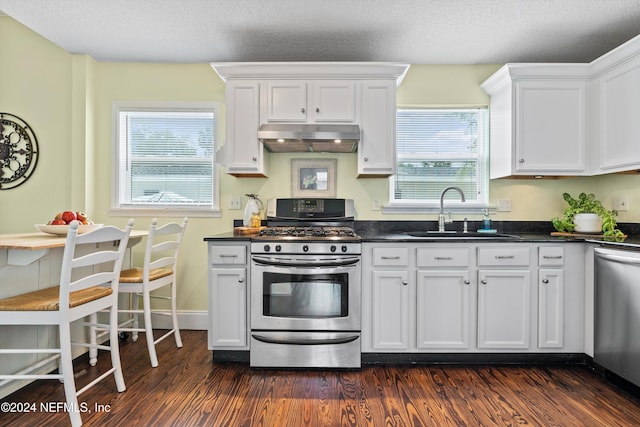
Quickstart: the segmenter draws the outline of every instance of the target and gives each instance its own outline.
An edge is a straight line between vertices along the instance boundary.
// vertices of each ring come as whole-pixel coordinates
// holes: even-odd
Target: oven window
[[[263,315],[271,317],[310,318],[331,318],[348,316],[348,273],[328,274],[315,274],[305,275],[274,273],[263,273]]]

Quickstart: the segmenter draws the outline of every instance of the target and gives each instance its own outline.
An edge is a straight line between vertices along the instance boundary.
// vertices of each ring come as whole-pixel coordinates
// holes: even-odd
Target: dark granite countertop
[[[460,234],[454,239],[431,237],[412,237],[406,232],[437,230],[437,221],[406,221],[355,221],[355,232],[361,236],[363,242],[499,242],[507,243],[512,242],[584,242],[628,249],[640,249],[640,224],[632,223],[619,223],[619,228],[629,236],[622,242],[611,242],[596,236],[592,237],[552,236],[553,228],[550,221],[492,221],[492,227],[497,230],[498,234],[515,236],[508,239],[488,234],[481,239],[473,238],[464,238]],[[252,235],[240,235],[229,232],[204,237],[204,241],[235,241],[250,242]],[[453,224],[447,224],[445,229],[450,230],[462,231],[463,223],[456,220]],[[468,231],[474,232],[481,227],[481,221],[468,221]]]

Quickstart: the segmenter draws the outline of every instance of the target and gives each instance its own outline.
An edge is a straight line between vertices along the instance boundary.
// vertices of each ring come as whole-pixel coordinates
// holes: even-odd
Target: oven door
[[[251,267],[251,331],[360,331],[361,301],[360,293],[361,265],[359,256],[332,257],[328,256],[277,256],[253,255]]]

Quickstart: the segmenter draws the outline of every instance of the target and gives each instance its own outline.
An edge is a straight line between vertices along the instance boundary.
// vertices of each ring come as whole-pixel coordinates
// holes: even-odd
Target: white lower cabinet
[[[410,346],[409,339],[409,315],[410,295],[407,271],[392,271],[372,271],[372,278],[372,335],[372,347],[379,350],[408,350]]]
[[[471,283],[469,272],[465,270],[418,270],[416,283],[417,301],[417,348],[424,349],[468,349],[472,346],[471,335],[472,304],[475,289],[475,285]]]
[[[517,243],[386,243],[364,242],[363,247],[363,272],[363,293],[362,352],[367,353],[402,352],[413,353],[441,352],[474,353],[524,352],[537,353],[584,353],[584,253],[584,245],[576,243],[557,244]]]
[[[531,275],[529,270],[484,270],[478,270],[478,317],[477,321],[478,349],[524,349],[529,348],[530,336]]]
[[[470,349],[474,344],[472,331],[475,315],[475,282],[472,278],[471,266],[473,265],[472,249],[468,247],[431,247],[416,247],[416,265],[418,269],[416,273],[416,334],[416,348],[421,349]]]
[[[230,245],[217,242],[209,242],[209,293],[208,297],[209,309],[208,334],[208,349],[213,350],[249,350],[248,331],[248,266],[247,262],[248,244],[240,244],[236,242]]]
[[[477,325],[478,349],[527,349],[530,345],[531,306],[534,301],[531,294],[531,248],[527,244],[515,246],[511,245],[485,246],[478,247],[478,312]]]
[[[547,269],[539,269],[538,294],[538,347],[543,348],[563,348],[564,338],[564,270],[560,268]]]
[[[362,351],[379,352],[408,352],[412,346],[411,338],[415,325],[411,303],[415,299],[414,284],[410,282],[409,271],[411,249],[403,245],[387,244],[371,245],[364,243],[363,249],[362,324]]]

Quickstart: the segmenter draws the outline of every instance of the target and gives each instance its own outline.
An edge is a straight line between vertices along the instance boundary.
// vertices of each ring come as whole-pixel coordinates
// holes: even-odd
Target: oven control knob
[[[341,249],[343,253],[344,252],[347,252],[348,249],[346,245],[342,245]]]
[[[307,245],[303,245],[302,248],[303,252],[308,252],[309,250],[309,246]]]
[[[265,246],[264,244],[264,250],[265,252],[269,252],[271,249],[270,245],[266,244]]]
[[[280,252],[282,248],[281,245],[280,246],[279,244],[275,246],[275,248],[276,252]]]
[[[337,248],[335,245],[331,245],[330,247],[330,251],[332,252],[336,252]]]

